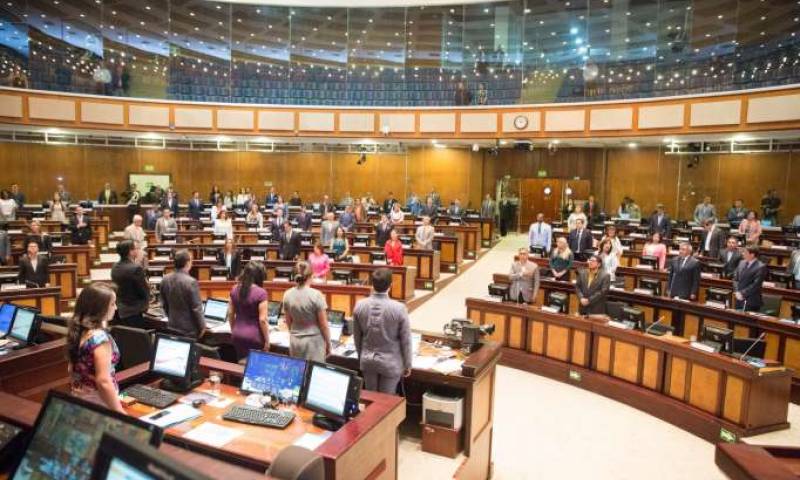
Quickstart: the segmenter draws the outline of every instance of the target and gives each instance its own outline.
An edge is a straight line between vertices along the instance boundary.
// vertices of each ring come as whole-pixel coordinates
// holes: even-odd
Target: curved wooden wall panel
[[[218,104],[107,97],[5,88],[0,88],[0,123],[137,131],[170,131],[185,133],[291,136],[369,137],[410,138],[575,138],[741,132],[764,130],[800,129],[800,86],[794,86],[699,96],[586,103],[478,107],[382,108],[329,108],[319,107]],[[520,115],[527,117],[527,126],[517,130],[513,120]]]

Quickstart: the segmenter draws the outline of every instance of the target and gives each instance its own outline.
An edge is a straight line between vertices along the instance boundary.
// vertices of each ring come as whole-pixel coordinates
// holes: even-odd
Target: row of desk
[[[496,325],[496,329],[491,339],[504,345],[503,364],[566,382],[615,399],[663,419],[710,441],[731,437],[738,438],[788,428],[787,418],[792,376],[792,371],[782,366],[759,368],[725,355],[707,353],[691,348],[685,339],[669,336],[657,337],[637,331],[620,329],[608,325],[606,317],[582,317],[544,311],[536,307],[471,298],[466,301],[469,318],[475,323]]]

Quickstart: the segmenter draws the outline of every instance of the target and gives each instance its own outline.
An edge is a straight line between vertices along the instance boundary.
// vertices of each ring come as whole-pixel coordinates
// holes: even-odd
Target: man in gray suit
[[[11,242],[7,232],[5,229],[0,229],[0,265],[6,265],[9,263],[11,255]]]
[[[333,240],[339,227],[339,223],[334,220],[334,212],[328,212],[325,216],[325,220],[321,223],[320,232],[320,241],[324,248],[330,248]]]
[[[597,255],[592,255],[587,261],[587,268],[580,270],[575,287],[579,302],[579,311],[580,315],[602,314],[606,313],[606,297],[610,287],[610,278],[606,272],[599,266],[603,263]]]
[[[430,217],[424,216],[422,219],[422,224],[417,229],[415,236],[417,244],[417,248],[424,249],[433,249],[433,241],[435,234],[434,226],[432,226]]]
[[[740,263],[734,275],[733,284],[736,301],[736,308],[748,311],[759,311],[762,306],[762,287],[767,271],[766,265],[757,259],[759,248],[755,245],[748,245],[743,252],[743,259]]]
[[[360,359],[360,364],[366,389],[395,395],[400,378],[410,376],[413,358],[410,323],[405,305],[389,298],[388,292],[391,287],[392,275],[388,269],[381,268],[372,273],[372,282],[373,292],[370,297],[360,300],[356,305],[353,313],[354,325],[354,343]]]
[[[518,252],[516,261],[512,263],[511,269],[509,275],[511,281],[510,290],[510,300],[520,303],[531,303],[535,301],[538,293],[540,281],[540,275],[538,265],[534,262],[529,261],[529,254],[527,249],[521,248]]]
[[[174,263],[175,271],[165,276],[161,283],[160,289],[162,306],[168,319],[168,327],[181,335],[194,338],[201,338],[205,332],[206,327],[203,308],[198,283],[189,273],[192,267],[192,261],[190,253],[186,250],[181,250],[175,253]]]
[[[789,263],[787,267],[787,272],[791,274],[794,281],[795,288],[800,288],[800,249],[796,249],[792,252]],[[0,245],[2,245],[1,241]]]
[[[172,216],[172,211],[168,208],[164,208],[161,218],[156,221],[155,230],[155,234],[157,242],[161,243],[163,235],[166,234],[176,233],[178,228],[175,220]]]
[[[495,215],[495,203],[492,199],[491,194],[486,194],[485,198],[481,205],[481,208],[480,212],[481,218],[494,219]]]

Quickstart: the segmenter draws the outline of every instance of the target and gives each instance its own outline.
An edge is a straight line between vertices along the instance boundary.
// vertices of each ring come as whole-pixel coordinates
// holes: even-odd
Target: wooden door
[[[546,221],[551,221],[554,219],[560,219],[559,208],[560,208],[563,191],[563,180],[551,178],[526,178],[520,180],[520,204],[519,208],[520,220],[520,230],[525,231],[530,224],[534,222],[538,213],[544,213]],[[548,186],[550,190],[549,196],[545,194],[545,190]]]

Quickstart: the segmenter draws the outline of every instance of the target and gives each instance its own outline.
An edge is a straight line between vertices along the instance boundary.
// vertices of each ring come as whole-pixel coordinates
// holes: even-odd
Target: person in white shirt
[[[232,221],[228,217],[226,210],[222,210],[219,214],[217,218],[214,222],[214,235],[225,235],[227,239],[233,239],[233,230]]]
[[[224,206],[222,200],[218,200],[216,204],[212,206],[211,213],[211,220],[214,221],[217,219],[220,213],[221,212],[228,209]]]
[[[537,215],[536,222],[531,224],[529,230],[529,247],[540,247],[544,249],[544,257],[548,256],[551,248],[552,240],[552,231],[551,226],[544,221],[544,213],[538,213]]]
[[[404,212],[402,211],[399,203],[395,202],[392,207],[390,215],[390,219],[393,224],[397,224],[402,222],[404,220],[405,216]]]
[[[247,215],[245,220],[247,224],[251,224],[256,223],[259,229],[263,229],[263,214],[259,211],[259,207],[257,203],[253,202],[250,206],[250,210]]]
[[[619,265],[619,257],[613,250],[613,244],[611,238],[605,238],[600,242],[598,255],[602,261],[602,266],[610,278],[611,282],[615,282],[615,272]]]
[[[0,222],[4,222],[8,221],[15,220],[17,208],[17,204],[16,202],[7,191],[3,190],[0,194]]]
[[[425,215],[422,219],[422,224],[417,229],[415,236],[418,248],[423,249],[433,249],[433,241],[435,234],[434,228],[431,224],[431,218]]]
[[[617,231],[615,225],[610,225],[606,227],[606,234],[601,238],[601,242],[608,240],[611,244],[611,252],[615,254],[619,258],[623,255],[623,250],[621,242],[617,235]]]
[[[568,225],[568,230],[571,231],[575,229],[577,220],[579,219],[583,220],[584,225],[588,225],[588,220],[586,216],[583,212],[583,209],[581,205],[576,205],[574,210],[569,216],[567,221]]]

